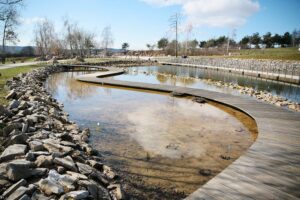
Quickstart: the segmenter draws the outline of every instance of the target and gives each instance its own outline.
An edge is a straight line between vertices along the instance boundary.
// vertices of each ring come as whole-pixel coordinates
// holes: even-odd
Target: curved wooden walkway
[[[105,68],[111,71],[105,72],[100,72],[92,74],[79,76],[77,80],[85,82],[140,89],[152,90],[166,92],[171,92],[175,91],[189,95],[199,96],[231,106],[243,111],[253,117],[257,123],[259,135],[257,139],[247,152],[230,165],[220,173],[185,199],[188,200],[194,200],[227,199],[231,200],[240,199],[257,199],[261,200],[272,199],[300,199],[300,113],[291,111],[252,99],[198,89],[195,89],[183,87],[122,81],[99,77],[123,73],[123,70],[116,68]]]

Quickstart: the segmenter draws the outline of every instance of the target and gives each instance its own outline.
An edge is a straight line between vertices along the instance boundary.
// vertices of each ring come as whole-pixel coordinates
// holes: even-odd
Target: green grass
[[[265,59],[284,60],[300,60],[300,53],[298,50],[298,48],[270,48],[266,49],[244,49],[240,51],[239,50],[240,55],[237,55],[229,56],[229,58],[235,58],[254,59]],[[237,53],[239,52],[234,52]]]
[[[3,105],[7,104],[9,102],[5,99],[5,95],[6,97],[8,91],[5,88],[6,81],[11,78],[19,74],[23,73],[28,72],[39,67],[41,67],[41,65],[28,65],[30,66],[25,66],[12,68],[6,69],[0,69],[1,76],[0,77],[0,104]]]
[[[85,58],[85,62],[92,63],[98,63],[110,61],[121,60],[119,58],[109,57],[107,58]]]
[[[13,64],[13,61],[15,61],[15,63],[22,63],[29,62],[33,62],[35,61],[35,57],[9,57],[7,58],[6,59],[6,63],[4,64]]]

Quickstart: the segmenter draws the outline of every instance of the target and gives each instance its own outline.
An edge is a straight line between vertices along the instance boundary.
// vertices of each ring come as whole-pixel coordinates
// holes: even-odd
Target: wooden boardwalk
[[[240,199],[256,199],[260,200],[273,199],[300,199],[300,113],[295,112],[269,104],[252,99],[220,93],[197,89],[183,87],[141,83],[115,80],[101,77],[111,75],[123,73],[121,69],[111,68],[111,71],[79,76],[77,80],[85,82],[132,88],[166,92],[172,92],[174,91],[184,93],[188,95],[199,96],[236,108],[245,112],[255,119],[258,127],[258,138],[245,154],[239,158],[220,173],[185,199],[187,200],[204,200],[227,199],[231,200]]]

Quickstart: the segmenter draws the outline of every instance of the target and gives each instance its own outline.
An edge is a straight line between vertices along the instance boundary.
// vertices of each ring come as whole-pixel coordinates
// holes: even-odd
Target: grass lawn
[[[6,59],[6,63],[4,64],[13,64],[13,61],[15,61],[15,63],[22,63],[29,62],[33,62],[35,61],[35,57],[9,57],[7,58]],[[1,63],[0,63],[1,65],[3,64]]]
[[[12,68],[6,69],[1,69],[1,66],[0,69],[0,74],[1,72],[0,81],[0,104],[3,105],[7,104],[8,102],[5,98],[6,94],[7,96],[7,91],[4,87],[7,80],[21,73],[29,72],[30,71],[39,67],[41,67],[41,65],[28,65],[30,66],[25,66]]]
[[[267,49],[243,49],[240,51],[240,55],[237,55],[229,56],[229,58],[233,58],[258,59],[267,59],[286,60],[300,60],[300,53],[298,50],[298,48],[269,48]]]
[[[107,58],[85,58],[85,62],[92,63],[98,63],[110,61],[120,60],[119,58],[113,57],[109,57]]]

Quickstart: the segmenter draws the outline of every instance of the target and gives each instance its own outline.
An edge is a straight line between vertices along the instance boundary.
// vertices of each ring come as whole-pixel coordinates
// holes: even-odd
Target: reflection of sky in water
[[[92,138],[94,143],[100,144],[104,142],[115,143],[111,139],[122,142],[122,138],[126,137],[126,141],[133,140],[143,147],[144,151],[157,155],[174,158],[187,157],[198,157],[207,153],[210,145],[222,146],[225,143],[232,143],[237,140],[241,142],[245,142],[251,143],[250,136],[241,123],[235,118],[215,107],[208,104],[201,105],[190,100],[186,99],[175,98],[167,95],[153,94],[141,92],[107,88],[89,84],[78,82],[72,79],[75,73],[62,73],[55,74],[47,81],[47,88],[59,102],[64,103],[65,107],[65,111],[69,113],[71,119],[76,121],[80,125],[86,126],[91,128],[93,134]],[[98,122],[102,125],[99,127],[95,126]],[[105,140],[108,136],[111,140]]]
[[[203,134],[214,134],[218,135],[222,132],[233,131],[235,126],[241,126],[238,121],[231,119],[223,120],[228,117],[228,114],[221,112],[209,105],[202,105],[186,100],[179,100],[175,100],[174,104],[166,104],[157,102],[140,106],[135,110],[126,114],[125,117],[128,121],[130,125],[128,127],[128,134],[138,142],[145,150],[168,157],[178,157],[182,156],[189,157],[198,157],[202,156],[206,153],[207,147],[200,138],[199,136]],[[222,124],[215,124],[216,121],[223,122]]]
[[[240,95],[237,90],[233,90],[229,88],[219,87],[205,83],[201,78],[206,79],[210,79],[218,81],[230,82],[237,83],[242,86],[249,86],[259,90],[265,90],[275,95],[279,95],[300,103],[300,87],[295,85],[278,82],[252,77],[231,73],[227,73],[219,71],[211,70],[206,70],[198,68],[187,67],[173,66],[151,66],[149,67],[133,67],[129,68],[128,74],[114,77],[114,79],[121,80],[140,82],[172,85],[189,87],[209,90],[213,91],[229,93],[235,95]],[[178,78],[157,75],[157,73],[176,75]],[[200,79],[186,79],[182,77],[194,77]],[[142,73],[146,71],[146,74]]]

